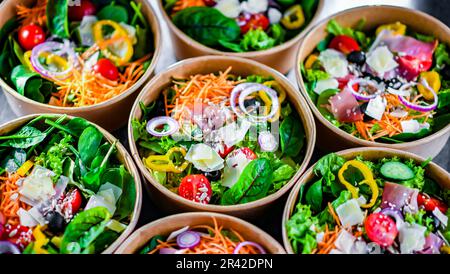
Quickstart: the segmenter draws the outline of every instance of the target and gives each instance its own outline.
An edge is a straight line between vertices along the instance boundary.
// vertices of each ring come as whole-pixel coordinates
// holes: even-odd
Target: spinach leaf
[[[288,180],[294,175],[295,171],[295,169],[290,165],[286,164],[282,164],[281,166],[274,170],[273,175],[273,183],[281,181]],[[272,167],[275,167],[274,163],[273,165],[272,163]]]
[[[303,127],[299,119],[295,119],[291,116],[287,116],[281,123],[279,133],[280,131],[281,146],[281,150],[283,154],[288,156],[295,157],[299,154],[304,145],[305,141],[305,135]]]
[[[151,33],[148,28],[143,28],[138,25],[136,25],[136,32],[137,42],[135,46],[134,47],[134,56],[132,56],[136,59],[139,59],[143,57],[152,50],[152,41],[149,41],[149,40]]]
[[[3,161],[0,167],[9,173],[13,173],[17,171],[26,161],[26,152],[22,149],[15,149],[10,152],[10,153]]]
[[[152,237],[150,241],[139,251],[139,254],[147,254],[156,248],[159,244],[158,240],[159,241],[165,241],[165,239],[164,237],[160,235],[155,235],[157,236]]]
[[[103,232],[111,216],[108,210],[104,207],[98,207],[83,211],[76,215],[66,228],[61,241],[61,253],[66,254],[76,254],[83,253]]]
[[[17,133],[13,135],[7,136],[0,136],[0,140],[8,140],[0,145],[0,146],[5,147],[21,148],[23,149],[31,147],[40,143],[46,138],[47,134],[42,132],[34,127],[28,126],[23,126]]]
[[[6,41],[9,37],[9,36],[13,31],[19,27],[19,22],[16,17],[13,17],[7,21],[0,30],[0,45],[1,45],[6,42]]]
[[[100,253],[109,247],[120,235],[120,234],[112,230],[106,229],[103,233],[99,235],[91,246],[93,246],[94,253]]]
[[[240,28],[235,20],[224,16],[221,12],[214,8],[206,7],[189,7],[175,14],[173,18],[173,23],[182,31],[195,40],[207,46],[218,46],[220,41],[225,41],[230,42],[236,40],[240,35]]]
[[[48,0],[46,11],[47,19],[47,27],[51,34],[61,38],[69,39],[70,37],[69,27],[68,12],[68,0]]]
[[[252,161],[246,166],[235,185],[225,192],[221,200],[221,205],[233,205],[251,202],[257,200],[266,196],[272,182],[272,168],[268,159],[260,158]]]
[[[327,224],[332,228],[333,228],[333,224],[336,225],[335,219],[334,219],[329,210],[327,206],[322,212],[317,215],[317,216],[319,220],[319,224],[323,225]],[[350,192],[346,190],[343,190],[339,195],[331,204],[334,210],[339,206],[343,204],[352,198],[352,196]]]
[[[424,128],[419,131],[420,132],[414,133],[402,133],[395,135],[389,138],[396,140],[401,141],[408,141],[420,139],[428,135],[432,132],[432,129],[430,128]]]
[[[311,209],[316,212],[319,212],[322,208],[323,197],[322,188],[322,179],[320,179],[309,187],[305,197],[307,204],[311,205]]]
[[[434,122],[433,131],[436,132],[444,128],[449,124],[450,124],[450,113],[446,113],[448,114],[441,115],[435,118],[434,117]]]
[[[120,168],[120,173],[122,180],[122,194],[117,204],[117,208],[115,214],[115,218],[119,221],[130,217],[133,212],[136,200],[136,191],[134,178],[131,175],[122,165]]]
[[[103,7],[97,14],[97,16],[99,20],[111,20],[117,22],[119,22],[128,23],[129,17],[127,10],[127,9],[119,5],[112,5],[114,4]]]
[[[113,152],[116,146],[116,141],[110,148],[99,167],[97,167],[85,173],[82,177],[83,183],[85,187],[95,192],[97,192],[99,188],[101,185],[101,177],[106,169],[109,159]]]
[[[25,65],[20,65],[15,67],[12,71],[11,75],[11,79],[16,88],[18,93],[28,98],[41,103],[48,102],[50,94],[56,91],[53,84],[47,80],[43,79],[39,74],[28,69]]]
[[[77,117],[72,119],[65,125],[71,131],[73,136],[79,137],[88,126],[90,126],[89,122],[86,120],[82,118]]]
[[[343,189],[342,185],[338,182],[336,182],[336,175],[341,167],[347,161],[341,157],[334,153],[332,153],[323,157],[318,161],[314,167],[314,172],[317,176],[321,176],[323,180],[323,192],[330,193],[336,197],[340,195],[339,194]]]
[[[318,4],[318,1],[316,0],[301,0],[300,4],[303,10],[305,17],[306,21],[308,21],[313,17]]]
[[[79,139],[78,144],[78,150],[82,161],[85,165],[89,165],[96,154],[99,148],[100,144],[103,139],[103,135],[97,128],[93,126],[88,126],[82,133]]]

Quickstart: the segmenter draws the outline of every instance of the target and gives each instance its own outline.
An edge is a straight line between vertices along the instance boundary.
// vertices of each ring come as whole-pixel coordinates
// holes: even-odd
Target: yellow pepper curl
[[[174,147],[169,150],[166,155],[153,155],[146,158],[144,160],[145,165],[150,169],[157,171],[180,173],[184,171],[188,166],[189,162],[185,161],[180,165],[175,165],[171,158],[173,154],[177,152],[181,153],[184,158],[187,152],[184,148],[178,147]]]

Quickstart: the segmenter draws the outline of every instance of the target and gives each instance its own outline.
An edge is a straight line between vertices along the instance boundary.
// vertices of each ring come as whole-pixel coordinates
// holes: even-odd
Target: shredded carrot
[[[24,5],[21,4],[17,5],[17,16],[20,21],[22,26],[33,24],[37,24],[41,26],[45,25],[47,20],[46,15],[47,0],[38,0],[36,4],[33,7],[29,8]]]
[[[228,232],[233,234],[240,241],[237,242],[229,238],[227,234],[224,233],[224,228],[221,226],[219,226],[215,218],[213,217],[214,227],[207,225],[200,225],[191,227],[191,230],[198,231],[200,230],[208,232],[208,234],[202,233],[200,243],[195,247],[191,249],[187,249],[183,250],[183,254],[232,254],[239,243],[244,241],[244,239],[240,234],[235,231],[231,229]],[[153,254],[157,252],[163,248],[176,248],[176,238],[166,242],[162,241],[158,241],[158,246],[153,250],[148,253]],[[253,247],[248,245],[243,247],[239,250],[239,254],[258,254],[258,251]]]
[[[190,7],[205,6],[204,0],[178,0],[175,4],[172,9],[173,13],[175,13],[182,10]]]
[[[13,174],[6,177],[0,177],[0,195],[1,199],[0,204],[0,212],[4,215],[6,219],[6,223],[11,225],[15,225],[19,224],[20,220],[17,214],[18,210],[21,208],[28,210],[30,209],[30,206],[20,201],[19,196],[19,188],[16,183],[21,177],[17,174]]]

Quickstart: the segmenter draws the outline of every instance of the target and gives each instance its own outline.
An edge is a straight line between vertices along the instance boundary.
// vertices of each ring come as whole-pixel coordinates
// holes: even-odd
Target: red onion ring
[[[260,245],[254,242],[249,241],[245,241],[240,243],[236,246],[236,247],[233,252],[233,254],[239,254],[240,249],[243,247],[248,245],[251,246],[255,247],[260,253],[261,254],[266,254],[266,253],[263,247]]]
[[[276,151],[278,147],[278,143],[276,140],[275,136],[269,132],[265,131],[267,132],[261,132],[258,137],[258,142],[262,151],[268,152],[272,152]]]
[[[186,231],[177,236],[177,246],[183,249],[188,248],[190,249],[195,247],[199,244],[200,244],[201,237],[200,236],[197,232],[193,231]]]
[[[436,109],[438,105],[438,96],[436,92],[431,88],[425,80],[421,80],[421,84],[432,93],[434,97],[434,101],[433,104],[427,106],[423,106],[415,104],[412,103],[408,101],[402,96],[398,96],[398,97],[402,104],[411,109],[417,111],[423,112],[427,112],[432,111]]]
[[[68,43],[62,43],[51,41],[40,44],[33,48],[32,53],[30,60],[33,67],[38,73],[45,77],[50,78],[55,78],[62,79],[67,78],[75,63],[77,59],[75,53]],[[39,57],[40,53],[45,51],[49,51],[59,55],[67,54],[69,59],[69,64],[70,64],[69,68],[65,70],[60,72],[56,72],[50,71],[43,66],[39,61]]]
[[[21,254],[21,253],[18,247],[10,242],[8,241],[0,241],[0,254]]]
[[[178,122],[174,119],[170,117],[165,116],[161,116],[151,119],[147,124],[146,129],[148,133],[156,137],[160,137],[167,136],[171,135],[177,132],[179,128],[179,126]],[[159,132],[155,130],[158,127],[163,125],[167,125],[169,126],[169,130],[163,132]]]
[[[231,108],[235,114],[236,113],[240,118],[242,115],[242,114],[238,112],[237,108],[236,107],[236,100],[242,91],[249,87],[253,85],[253,83],[242,83],[233,88],[233,89],[230,95],[230,104]]]
[[[380,89],[377,83],[371,80],[366,79],[362,78],[357,78],[352,80],[351,80],[347,83],[347,87],[352,93],[357,100],[368,101],[371,99],[373,99],[380,93]],[[376,87],[378,91],[378,92],[375,93],[370,95],[363,95],[354,90],[353,85],[356,84],[360,84],[362,83],[363,84],[370,85],[370,84]]]
[[[159,254],[165,254],[163,255],[170,254],[177,254],[175,253],[179,250],[172,248],[162,248],[159,250]]]

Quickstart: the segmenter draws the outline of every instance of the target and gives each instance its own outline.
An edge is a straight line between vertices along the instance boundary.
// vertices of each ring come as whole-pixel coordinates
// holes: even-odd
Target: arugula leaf
[[[52,34],[60,38],[70,39],[68,12],[68,0],[48,0],[46,9],[47,21],[47,27],[51,34]]]

